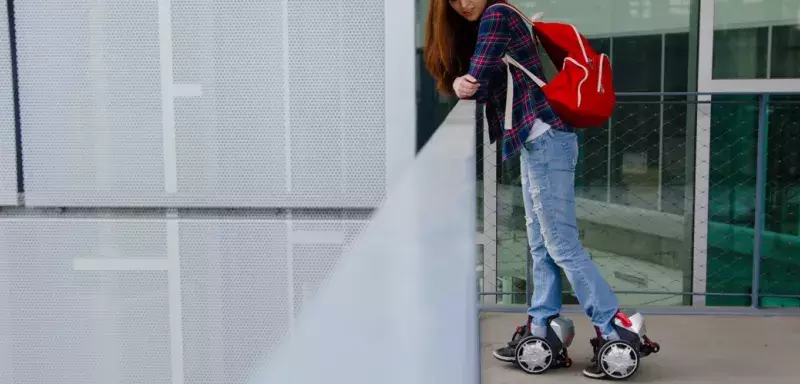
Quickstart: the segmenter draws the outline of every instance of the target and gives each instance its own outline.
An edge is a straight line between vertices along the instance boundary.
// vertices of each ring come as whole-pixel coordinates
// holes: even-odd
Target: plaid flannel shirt
[[[488,7],[481,17],[476,47],[470,62],[469,74],[478,80],[480,86],[478,91],[473,97],[477,102],[484,105],[491,141],[495,141],[502,134],[502,159],[505,160],[518,154],[521,147],[528,137],[537,118],[550,125],[552,129],[575,131],[561,120],[552,109],[541,89],[520,70],[512,66],[512,75],[514,82],[514,91],[511,129],[503,130],[505,112],[507,81],[506,66],[502,59],[507,54],[533,73],[545,81],[542,64],[528,24],[517,13],[503,6]]]

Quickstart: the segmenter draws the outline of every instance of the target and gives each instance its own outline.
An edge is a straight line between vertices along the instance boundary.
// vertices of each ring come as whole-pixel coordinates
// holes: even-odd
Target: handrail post
[[[477,129],[483,139],[477,138],[476,145],[479,141],[482,148],[482,164],[483,184],[482,188],[483,198],[483,233],[485,242],[483,244],[484,265],[483,274],[483,291],[491,291],[498,292],[497,281],[498,258],[497,215],[497,173],[498,165],[495,159],[498,142],[490,143],[491,139],[487,125],[484,121],[485,117],[484,105],[477,103],[475,112]],[[484,302],[487,298],[492,305],[503,299],[503,295],[483,297]]]
[[[769,112],[769,94],[760,94],[758,117],[756,172],[755,214],[754,227],[753,271],[752,282],[752,304],[753,308],[760,308],[760,281],[762,254],[762,239],[765,220],[766,168],[767,146],[767,135]]]
[[[526,260],[525,277],[525,287],[526,303],[526,307],[530,308],[532,304],[532,288],[531,284],[532,276],[532,255],[529,246],[526,247],[527,252],[525,256]]]

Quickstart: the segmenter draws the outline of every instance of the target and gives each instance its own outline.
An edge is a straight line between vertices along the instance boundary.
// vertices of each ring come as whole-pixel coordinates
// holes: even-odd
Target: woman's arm
[[[485,101],[488,94],[489,81],[495,71],[503,67],[502,59],[505,55],[511,36],[511,31],[509,25],[510,10],[501,6],[488,8],[480,21],[476,47],[470,62],[469,75],[476,79],[479,85],[478,90],[474,97],[479,102]]]

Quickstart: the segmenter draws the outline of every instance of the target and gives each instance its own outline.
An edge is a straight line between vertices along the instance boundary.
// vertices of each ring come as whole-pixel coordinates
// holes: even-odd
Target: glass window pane
[[[614,87],[617,92],[659,92],[661,89],[662,35],[647,35],[618,37],[613,39],[613,45],[612,54],[614,74]]]
[[[800,28],[796,25],[788,26],[777,26],[772,29],[771,66],[770,78],[800,78]]]
[[[611,131],[611,202],[618,204],[658,211],[659,166],[660,104],[658,95],[653,97],[620,97],[616,112],[613,117]]]
[[[758,101],[756,97],[744,96],[714,96],[711,108],[711,126],[710,171],[707,277],[707,292],[749,295],[752,289],[754,214]],[[729,306],[750,305],[750,296],[708,296],[706,305],[725,305]]]
[[[576,196],[583,198],[607,202],[608,196],[608,124],[604,126],[596,128],[581,130],[579,132],[580,157],[576,169]],[[590,44],[596,51],[610,55],[611,38],[601,38],[599,39],[590,39]]]
[[[514,292],[518,281],[526,281],[526,265],[528,254],[528,247],[525,218],[525,213],[522,195],[520,158],[515,157],[500,164],[497,189],[497,243],[498,257],[497,261],[498,291],[509,292]],[[503,303],[509,304],[513,302],[525,302],[524,295],[503,295]],[[524,286],[520,292],[524,292]]]
[[[794,0],[715,0],[714,17],[714,40],[713,79],[764,78],[771,77],[775,78],[798,77],[797,41],[798,12],[800,12],[800,1]]]
[[[687,172],[692,172],[691,168],[687,170],[687,140],[692,140],[692,137],[687,137],[687,126],[695,124],[695,120],[688,114],[689,108],[686,96],[671,96],[665,97],[662,107],[662,132],[661,211],[681,215],[685,213],[686,177]],[[685,92],[689,87],[689,77],[688,73],[689,59],[689,33],[673,33],[665,35],[664,62],[664,92]]]
[[[544,13],[544,20],[566,22],[574,25],[587,37],[599,37],[652,34],[665,32],[688,31],[690,23],[690,11],[695,0],[540,0],[510,0],[529,16],[539,11]]]
[[[646,100],[621,97],[612,121],[611,132],[611,202],[638,207],[656,210],[658,203],[660,122],[661,115],[657,97]],[[645,35],[645,36],[613,38],[613,64],[616,76],[614,78],[616,92],[657,92],[661,91],[662,35]]]
[[[689,78],[688,67],[693,64],[690,61],[689,49],[690,37],[689,33],[669,33],[664,36],[664,92],[686,92],[689,88]]]
[[[712,75],[713,79],[741,79],[766,78],[767,70],[767,52],[768,28],[749,28],[745,29],[714,30],[714,47]]]
[[[601,128],[594,128],[579,131],[580,155],[578,163],[576,167],[576,196],[588,199],[607,202],[608,196],[608,125]]]
[[[603,53],[609,56],[611,55],[611,38],[589,38],[589,42],[591,47],[598,53]]]
[[[762,246],[762,257],[760,281],[760,294],[765,295],[800,295],[800,220],[800,137],[797,133],[800,129],[800,96],[774,96],[770,104],[770,114],[768,124],[767,159],[767,173],[765,225]],[[762,296],[761,305],[768,307],[800,307],[800,300],[796,298]]]

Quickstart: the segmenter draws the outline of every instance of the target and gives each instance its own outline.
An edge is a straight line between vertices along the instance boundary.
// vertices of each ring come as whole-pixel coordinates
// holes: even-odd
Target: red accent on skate
[[[624,314],[621,312],[616,312],[618,313],[614,316],[618,319],[619,319],[623,326],[624,327],[629,328],[633,325],[629,318]]]
[[[575,335],[573,334],[567,338],[568,339],[564,341],[564,344],[571,344],[573,340]]]

